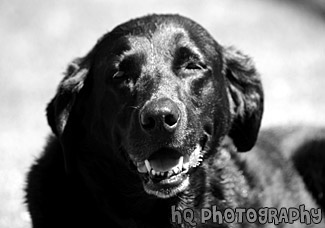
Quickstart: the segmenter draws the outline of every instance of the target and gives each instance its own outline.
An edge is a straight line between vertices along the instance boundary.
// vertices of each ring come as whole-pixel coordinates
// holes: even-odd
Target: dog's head
[[[205,29],[189,19],[176,15],[153,15],[129,21],[117,27],[100,39],[88,55],[73,62],[69,67],[56,95],[48,107],[48,119],[53,131],[60,139],[63,146],[67,165],[78,156],[91,158],[90,160],[107,158],[128,164],[127,168],[141,176],[145,192],[164,198],[173,196],[187,188],[189,184],[189,177],[202,162],[214,152],[224,137],[229,136],[239,151],[247,151],[252,148],[256,140],[260,125],[263,109],[263,95],[260,79],[250,58],[233,48],[226,48],[217,43]],[[73,154],[74,143],[82,145],[80,154]]]

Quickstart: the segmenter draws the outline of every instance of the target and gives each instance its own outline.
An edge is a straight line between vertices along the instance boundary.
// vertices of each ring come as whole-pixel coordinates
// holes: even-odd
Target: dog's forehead
[[[175,51],[181,47],[187,47],[193,52],[200,57],[203,58],[202,52],[196,44],[194,40],[192,40],[188,32],[184,28],[169,24],[165,24],[158,26],[153,33],[148,34],[134,35],[129,35],[126,37],[131,48],[123,53],[125,56],[140,53],[145,55],[147,61],[153,63],[157,61],[157,58],[162,58],[166,60],[171,59],[175,56]]]

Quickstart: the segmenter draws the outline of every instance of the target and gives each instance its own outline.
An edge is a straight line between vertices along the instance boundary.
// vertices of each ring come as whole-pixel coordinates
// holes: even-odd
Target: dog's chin
[[[133,161],[141,178],[143,183],[144,189],[148,194],[156,196],[160,198],[169,198],[174,196],[182,192],[187,189],[190,183],[189,181],[191,173],[196,170],[194,169],[200,165],[201,165],[204,153],[204,147],[206,143],[206,136],[200,142],[196,144],[195,148],[189,153],[184,154],[178,151],[171,149],[162,149],[154,153],[146,159],[142,161],[138,162]]]
[[[173,176],[164,180],[160,182],[156,183],[151,179],[150,180],[150,177],[148,181],[143,181],[144,189],[148,194],[158,196],[156,197],[163,198],[168,198],[172,197],[185,190],[186,190],[189,185],[189,174],[185,173],[181,173]]]

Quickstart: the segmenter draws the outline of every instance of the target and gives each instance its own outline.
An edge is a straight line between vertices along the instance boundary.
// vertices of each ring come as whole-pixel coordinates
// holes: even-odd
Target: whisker
[[[140,108],[136,106],[130,106],[127,108],[137,109],[135,110],[140,110]]]

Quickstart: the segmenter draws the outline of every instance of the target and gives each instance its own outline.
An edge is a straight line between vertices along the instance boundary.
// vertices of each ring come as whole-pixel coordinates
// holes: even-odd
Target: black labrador
[[[218,44],[206,30],[192,20],[176,15],[150,15],[126,22],[103,36],[85,57],[76,59],[70,64],[64,77],[47,109],[47,118],[54,134],[49,138],[45,151],[32,167],[28,176],[27,201],[34,228],[55,227],[249,227],[288,227],[293,221],[296,227],[304,227],[310,223],[310,227],[324,227],[319,207],[306,189],[304,181],[296,170],[290,156],[282,154],[276,142],[268,142],[270,133],[263,133],[255,147],[263,111],[263,91],[260,78],[251,59],[233,47],[225,47]],[[322,181],[322,174],[320,170],[314,180]],[[317,198],[322,192],[317,188],[314,193]]]

